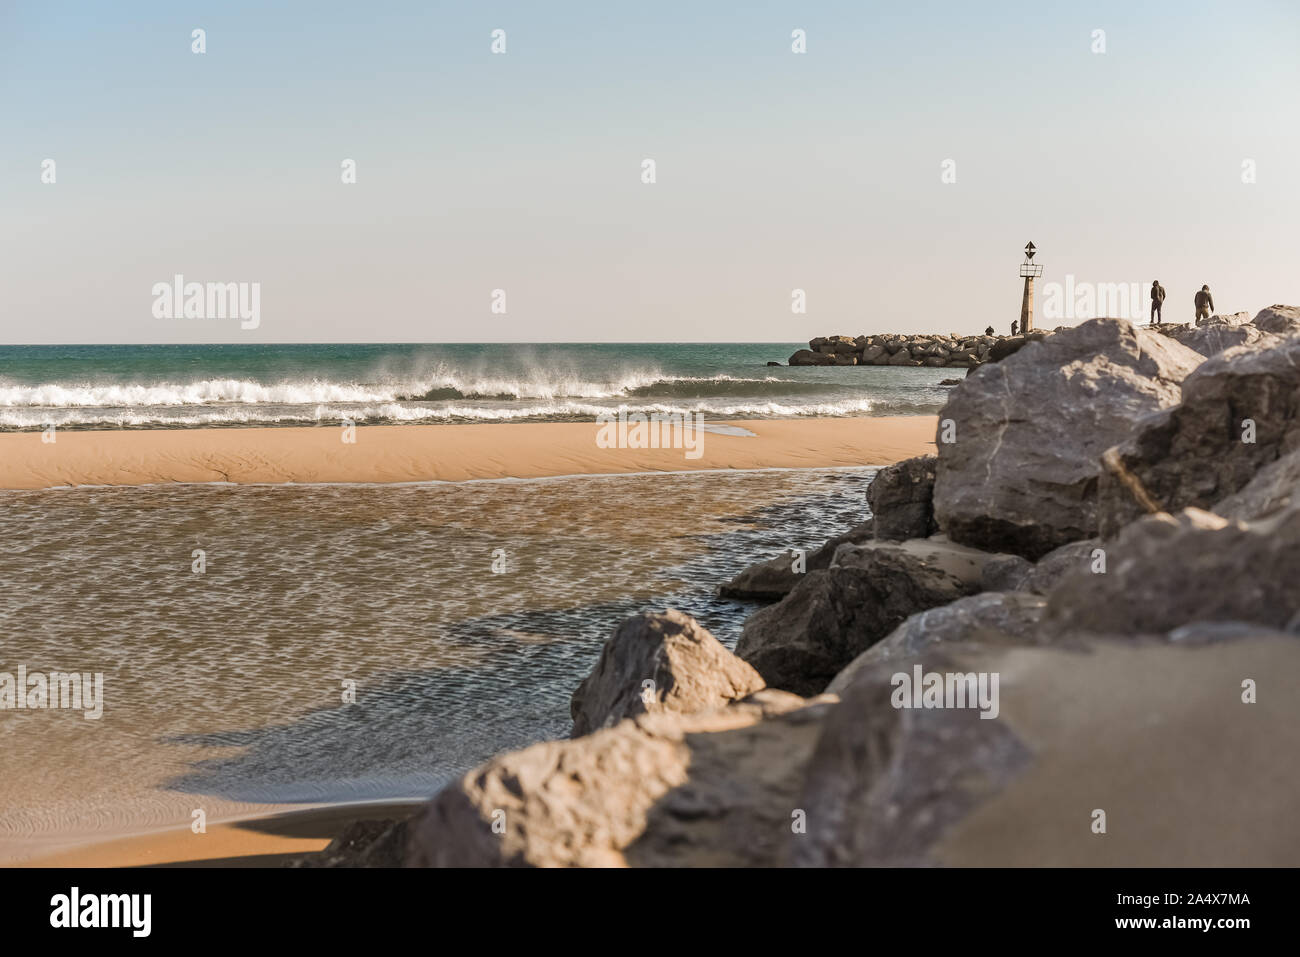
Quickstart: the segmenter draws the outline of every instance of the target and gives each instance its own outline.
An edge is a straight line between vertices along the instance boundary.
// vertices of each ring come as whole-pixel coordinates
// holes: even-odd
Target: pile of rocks
[[[839,335],[811,339],[809,348],[796,351],[787,362],[791,366],[846,366],[859,365],[970,368],[987,361],[994,345],[1006,337],[990,335],[966,336],[951,333],[932,335],[913,335],[891,334],[851,337]]]
[[[770,602],[747,620],[734,654],[690,618],[675,611],[638,615],[617,629],[572,700],[573,736],[497,756],[439,793],[410,823],[376,830],[378,846],[423,866],[770,866],[881,865],[1293,866],[1300,862],[1300,817],[1292,813],[1300,775],[1293,756],[1300,701],[1300,309],[1273,306],[1249,322],[1208,324],[1257,329],[1210,359],[1169,335],[1104,318],[1059,332],[975,371],[954,388],[940,416],[951,428],[937,453],[881,469],[869,488],[870,519],[831,541],[797,574],[783,555],[746,570],[725,587]],[[373,863],[360,835],[331,862]]]
[[[1300,333],[1300,308],[1281,305],[1274,305],[1260,312],[1253,320],[1246,311],[1228,315],[1215,315],[1196,324],[1162,324],[1149,327],[1208,357],[1238,345],[1267,345],[1276,342],[1278,338]]]

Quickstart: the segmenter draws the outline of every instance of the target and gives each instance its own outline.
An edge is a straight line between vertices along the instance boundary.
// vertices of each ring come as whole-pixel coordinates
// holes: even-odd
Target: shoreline
[[[53,444],[42,444],[40,433],[0,433],[0,489],[20,490],[191,484],[394,484],[534,480],[563,477],[881,466],[933,451],[937,416],[730,420],[709,425],[729,425],[753,434],[704,431],[701,457],[687,460],[682,449],[600,449],[596,444],[597,423],[531,423],[357,427],[357,444],[344,446],[335,427],[62,432]],[[9,867],[282,866],[322,852],[337,835],[355,822],[390,819],[412,813],[428,800],[383,799],[321,806],[251,809],[243,816],[208,823],[206,834],[194,835],[186,824],[151,829],[42,836],[6,860]]]
[[[187,484],[388,484],[668,472],[877,466],[933,452],[937,415],[908,416],[737,420],[710,422],[709,426],[733,426],[754,434],[731,435],[707,429],[697,436],[699,457],[689,458],[683,448],[599,448],[596,439],[602,427],[594,422],[356,426],[354,443],[343,443],[341,428],[309,427],[66,431],[47,444],[39,432],[0,433],[0,491]]]
[[[1,866],[16,868],[149,867],[281,867],[294,861],[306,859],[324,850],[332,840],[354,823],[397,819],[415,814],[428,799],[369,801],[285,810],[209,823],[205,833],[195,834],[186,823],[161,829],[83,839],[73,839],[65,843],[50,841],[50,850],[38,850],[27,856],[9,860]]]

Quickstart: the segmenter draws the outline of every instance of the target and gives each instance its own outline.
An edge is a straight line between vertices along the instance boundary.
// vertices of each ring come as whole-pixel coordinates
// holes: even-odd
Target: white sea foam
[[[373,383],[335,382],[316,379],[267,384],[245,379],[207,379],[186,383],[164,382],[148,384],[118,383],[65,383],[19,384],[0,380],[0,408],[127,408],[235,404],[305,405],[334,402],[376,403],[430,399],[501,399],[528,400],[621,398],[635,391],[662,387],[670,393],[673,386],[705,387],[711,384],[761,385],[781,382],[799,385],[798,381],[769,377],[750,379],[721,375],[701,377],[665,376],[656,370],[625,372],[608,381],[589,380],[570,373],[538,371],[520,376],[483,376],[441,369],[430,376]]]
[[[701,413],[718,418],[826,416],[864,415],[872,410],[872,399],[857,399],[844,401],[795,404],[758,401],[671,403],[593,403],[570,401],[543,403],[482,405],[460,402],[424,405],[396,402],[354,405],[321,403],[311,408],[240,406],[170,410],[166,407],[125,409],[0,410],[0,428],[40,428],[53,423],[56,427],[123,427],[166,426],[277,425],[336,423],[346,417],[358,423],[508,422],[522,420],[592,420],[600,413],[636,412],[671,414]]]

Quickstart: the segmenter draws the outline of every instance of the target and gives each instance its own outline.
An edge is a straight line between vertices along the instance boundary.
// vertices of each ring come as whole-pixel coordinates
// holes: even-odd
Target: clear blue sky
[[[0,1],[0,342],[794,340],[838,332],[1003,329],[1019,314],[1019,250],[1032,238],[1050,281],[1165,283],[1171,320],[1189,320],[1193,290],[1209,282],[1221,312],[1300,300],[1300,11],[1294,0],[1224,2],[990,3],[737,2],[303,3]],[[194,280],[261,282],[261,326],[153,318],[151,286],[178,273]],[[508,314],[490,314],[492,289],[507,290]],[[807,290],[808,314],[791,314],[791,289]],[[339,182],[344,158],[357,160],[358,184]],[[207,30],[207,53],[191,54],[191,29]],[[507,54],[490,54],[490,32],[507,31]],[[807,30],[807,54],[790,52],[792,29]],[[656,160],[658,183],[640,183],[642,159]],[[57,184],[40,182],[45,158],[57,162]],[[957,183],[940,182],[943,160],[956,160]],[[1243,160],[1256,162],[1257,183],[1241,182]],[[1106,53],[1092,53],[1093,30],[1105,29]]]

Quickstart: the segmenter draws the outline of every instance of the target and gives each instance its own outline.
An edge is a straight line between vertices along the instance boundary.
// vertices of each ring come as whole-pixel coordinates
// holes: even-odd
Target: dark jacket
[[[1211,294],[1205,290],[1200,290],[1196,293],[1195,300],[1195,306],[1199,309],[1207,306],[1212,312],[1214,308],[1213,300]]]
[[[1153,301],[1163,303],[1166,296],[1165,289],[1157,283],[1152,285],[1150,296]]]

